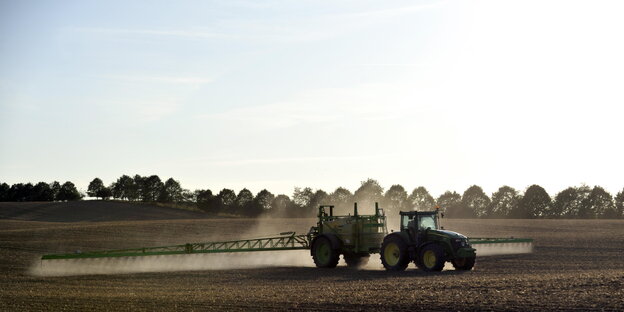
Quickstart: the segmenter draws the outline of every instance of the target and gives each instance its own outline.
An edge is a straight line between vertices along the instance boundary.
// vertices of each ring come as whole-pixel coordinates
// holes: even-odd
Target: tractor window
[[[419,230],[426,230],[427,228],[436,229],[437,229],[436,219],[435,216],[431,215],[429,216],[420,216],[419,221]]]
[[[413,216],[409,216],[403,215],[402,218],[402,228],[403,228],[407,229],[408,225],[409,222],[413,220],[414,217]]]

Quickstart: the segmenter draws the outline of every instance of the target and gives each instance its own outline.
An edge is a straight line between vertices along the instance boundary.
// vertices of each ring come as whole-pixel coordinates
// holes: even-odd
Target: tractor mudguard
[[[336,250],[341,250],[342,248],[342,243],[341,241],[336,235],[332,234],[322,234],[320,235],[319,235],[313,239],[310,245],[310,254],[313,255],[314,250],[313,250],[316,240],[320,238],[321,237],[326,237],[331,243],[333,249]]]
[[[384,237],[384,241],[391,238],[392,237],[397,237],[401,239],[405,244],[409,245],[410,243],[408,239],[406,239],[405,235],[401,232],[392,232]]]
[[[419,246],[418,246],[416,254],[418,255],[423,248],[428,245],[435,244],[439,246],[444,250],[447,255],[452,257],[452,253],[449,253],[449,249],[447,245],[446,247],[446,244],[441,243],[437,241],[431,241],[423,243]]]
[[[407,249],[408,253],[410,259],[415,259],[417,252],[416,247],[411,244],[409,239],[405,233],[401,232],[392,232],[384,237],[384,241],[391,238],[396,237],[400,239],[407,245]]]

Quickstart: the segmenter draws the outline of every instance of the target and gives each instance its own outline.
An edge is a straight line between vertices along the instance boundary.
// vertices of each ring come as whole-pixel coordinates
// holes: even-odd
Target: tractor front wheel
[[[400,236],[393,235],[384,239],[381,248],[381,260],[383,265],[386,270],[395,271],[404,271],[407,267],[410,261],[408,253],[408,249],[406,244]]]
[[[360,255],[344,255],[344,259],[348,267],[359,268],[359,267],[363,267],[367,265],[370,257],[370,255],[364,255],[366,256]]]
[[[470,270],[474,267],[475,261],[475,257],[469,257],[465,258],[457,258],[451,261],[453,265],[456,270],[466,270],[466,271]]]
[[[337,266],[339,259],[339,255],[338,251],[333,249],[331,242],[327,237],[318,237],[312,246],[313,250],[313,260],[317,267],[322,268],[334,268]]]
[[[425,271],[431,272],[434,271],[441,271],[444,267],[445,262],[444,251],[440,245],[434,244],[429,244],[422,248],[419,254],[419,267]]]

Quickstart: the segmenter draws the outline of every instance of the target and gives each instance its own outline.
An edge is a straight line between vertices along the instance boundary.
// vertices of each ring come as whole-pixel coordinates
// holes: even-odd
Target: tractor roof
[[[433,211],[400,211],[400,215],[406,215],[410,216],[417,215],[431,215],[436,214],[439,212],[435,210]]]

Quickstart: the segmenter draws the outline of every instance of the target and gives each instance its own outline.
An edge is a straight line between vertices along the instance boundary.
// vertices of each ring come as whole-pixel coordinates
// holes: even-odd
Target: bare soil
[[[530,254],[478,257],[475,269],[469,272],[444,271],[440,273],[424,273],[411,265],[406,272],[393,273],[378,269],[374,264],[362,270],[349,269],[342,262],[337,269],[316,269],[306,251],[286,251],[281,253],[297,252],[310,261],[287,264],[276,258],[277,266],[262,265],[253,268],[235,269],[221,269],[217,266],[203,270],[100,275],[43,276],[32,274],[32,269],[41,263],[37,259],[44,253],[163,245],[267,235],[289,230],[305,233],[315,221],[311,219],[187,219],[91,222],[47,222],[5,219],[0,221],[0,311],[42,310],[131,310],[135,311],[174,310],[328,310],[354,311],[371,310],[394,311],[451,311],[493,310],[518,311],[570,310],[624,311],[624,220],[471,220],[443,219],[444,227],[471,236],[506,237],[510,236],[535,238],[534,252]],[[250,261],[265,256],[261,253],[227,254],[225,259],[246,259]]]
[[[31,221],[58,222],[78,222],[85,221],[96,222],[105,221],[150,220],[187,219],[203,218],[208,217],[205,213],[197,211],[192,211],[161,206],[153,204],[110,201],[72,201],[68,202],[0,202],[0,219],[24,220]]]

